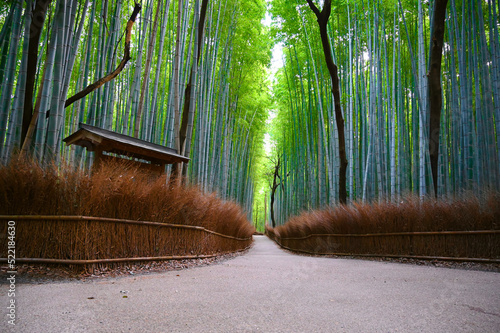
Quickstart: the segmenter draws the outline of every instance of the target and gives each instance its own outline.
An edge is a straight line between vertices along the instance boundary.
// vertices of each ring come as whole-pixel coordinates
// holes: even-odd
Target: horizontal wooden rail
[[[176,224],[172,224],[157,222],[133,220],[109,218],[84,216],[71,216],[33,215],[0,215],[0,220],[12,220],[16,222],[20,220],[27,221],[54,220],[66,222],[77,221],[92,221],[112,223],[146,225],[169,228],[190,229],[194,229],[199,230],[219,236],[225,238],[241,241],[247,241],[252,239],[252,237],[244,238],[240,238],[228,235],[226,235],[198,226]]]
[[[202,259],[215,257],[217,255],[202,255],[180,256],[149,257],[122,258],[104,259],[83,260],[61,259],[35,258],[16,258],[16,263],[38,263],[61,264],[83,265],[87,264],[110,263],[140,261],[152,261],[159,260],[157,261],[170,260],[197,259]],[[8,258],[0,258],[0,262],[6,263]]]
[[[358,234],[311,234],[306,236],[300,237],[281,237],[276,235],[273,237],[285,240],[300,240],[307,239],[313,237],[374,237],[397,236],[425,236],[448,235],[462,235],[485,234],[500,234],[500,230],[480,230],[476,231],[455,231],[421,232],[409,232],[387,233]]]
[[[474,258],[445,257],[431,256],[405,255],[374,254],[366,254],[344,253],[319,253],[310,251],[294,249],[283,245],[276,240],[274,241],[281,247],[292,252],[308,254],[313,255],[336,256],[343,256],[366,257],[375,257],[384,258],[382,257],[391,258],[402,258],[422,260],[435,260],[450,261],[467,262],[494,263],[500,263],[500,259]]]
[[[144,261],[158,261],[177,260],[200,259],[204,259],[211,258],[223,255],[232,253],[236,253],[245,251],[250,248],[250,246],[241,250],[232,252],[223,252],[214,254],[206,255],[197,255],[175,256],[147,257],[120,258],[106,259],[79,260],[65,259],[32,258],[15,258],[16,263],[37,263],[56,264],[81,265],[107,263],[135,262]],[[8,258],[0,258],[0,263],[4,263],[8,262]]]

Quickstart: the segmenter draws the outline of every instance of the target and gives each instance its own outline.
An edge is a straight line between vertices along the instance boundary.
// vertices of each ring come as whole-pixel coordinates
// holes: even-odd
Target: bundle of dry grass
[[[91,259],[146,256],[160,256],[194,254],[209,254],[239,250],[248,246],[255,230],[240,207],[235,203],[221,200],[214,194],[205,194],[195,186],[185,187],[169,181],[166,176],[154,178],[125,162],[114,162],[103,165],[90,176],[66,166],[42,166],[35,162],[13,158],[10,164],[0,169],[0,215],[32,215],[85,216],[197,226],[225,235],[248,240],[239,242],[235,240],[201,232],[195,229],[175,229],[85,220],[72,221],[26,220],[19,218],[17,223],[18,257],[73,259]],[[7,228],[7,220],[3,219],[1,229]]]
[[[214,194],[205,194],[195,186],[178,186],[176,182],[169,182],[166,176],[151,178],[150,174],[142,172],[125,162],[114,162],[103,165],[90,176],[66,166],[59,167],[52,165],[43,167],[32,161],[13,159],[9,165],[0,169],[0,199],[3,203],[0,207],[0,215],[80,215],[192,225],[197,225],[224,234],[244,238],[252,235],[254,228],[249,222],[240,207],[235,203],[221,200]]]
[[[317,253],[403,255],[410,256],[428,256],[482,258],[500,258],[500,233],[467,233],[471,231],[500,230],[500,193],[487,193],[482,199],[469,195],[453,200],[423,200],[415,196],[409,196],[401,202],[372,204],[356,203],[349,206],[342,206],[304,213],[299,216],[291,218],[286,224],[272,229],[267,226],[267,233],[287,247],[301,251]],[[464,230],[466,233],[456,233],[440,234],[436,232],[455,232]],[[426,234],[411,235],[407,233],[428,233]]]

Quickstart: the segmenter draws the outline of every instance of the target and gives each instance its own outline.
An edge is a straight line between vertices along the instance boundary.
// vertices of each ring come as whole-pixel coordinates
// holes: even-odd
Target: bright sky
[[[274,46],[274,47],[272,51],[271,70],[274,77],[275,72],[276,73],[279,68],[283,67],[283,52],[282,45],[283,44],[279,43]]]
[[[283,54],[282,47],[281,43],[277,43],[274,47],[272,51],[271,70],[271,76],[273,77],[276,72],[279,68],[283,67],[283,58],[282,60]],[[264,25],[269,27],[271,24],[272,20],[271,16],[269,12],[266,12],[266,16],[262,22]]]

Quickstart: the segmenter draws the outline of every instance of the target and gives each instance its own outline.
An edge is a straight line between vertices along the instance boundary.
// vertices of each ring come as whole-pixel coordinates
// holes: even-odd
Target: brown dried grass
[[[292,218],[285,224],[274,228],[266,227],[267,233],[285,246],[302,251],[318,253],[375,254],[465,257],[474,258],[500,258],[500,235],[446,235],[345,237],[323,236],[327,234],[374,234],[424,232],[495,230],[500,230],[500,193],[489,192],[479,198],[470,194],[451,200],[422,199],[416,196],[407,196],[402,202],[388,202],[373,204],[357,203],[347,206],[330,207],[323,210],[307,212]],[[304,238],[302,239],[286,239],[288,238]]]
[[[250,238],[255,230],[240,207],[236,203],[221,200],[214,194],[205,194],[195,186],[178,186],[176,182],[169,182],[166,176],[153,178],[148,174],[125,162],[111,162],[103,165],[90,176],[67,165],[41,165],[33,161],[14,158],[10,164],[0,168],[0,215],[38,215],[89,216],[196,226],[237,238]],[[22,257],[73,259],[92,259],[149,256],[161,256],[191,254],[211,254],[219,252],[235,251],[247,247],[252,241],[237,241],[192,229],[174,229],[85,221],[74,222],[48,221],[19,221],[17,227],[18,248]],[[0,233],[6,232],[6,222],[1,224]]]
[[[215,194],[205,194],[196,186],[178,186],[176,182],[169,182],[166,175],[152,179],[150,174],[142,172],[135,167],[125,162],[111,162],[103,165],[90,176],[66,166],[49,165],[44,167],[33,161],[14,159],[10,164],[0,169],[0,215],[77,215],[148,221],[199,226],[227,235],[243,238],[251,236],[254,230],[241,208],[233,202],[220,200]]]

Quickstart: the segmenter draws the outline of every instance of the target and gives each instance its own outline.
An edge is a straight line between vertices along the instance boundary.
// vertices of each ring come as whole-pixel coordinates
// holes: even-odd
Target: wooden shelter
[[[190,159],[184,156],[178,154],[176,150],[132,137],[85,124],[79,124],[80,129],[63,140],[68,146],[73,144],[81,146],[95,153],[94,167],[98,167],[101,162],[107,160],[126,159],[131,161],[131,163],[137,164],[139,168],[155,172],[160,174],[164,172],[166,164],[182,163],[188,163]]]

